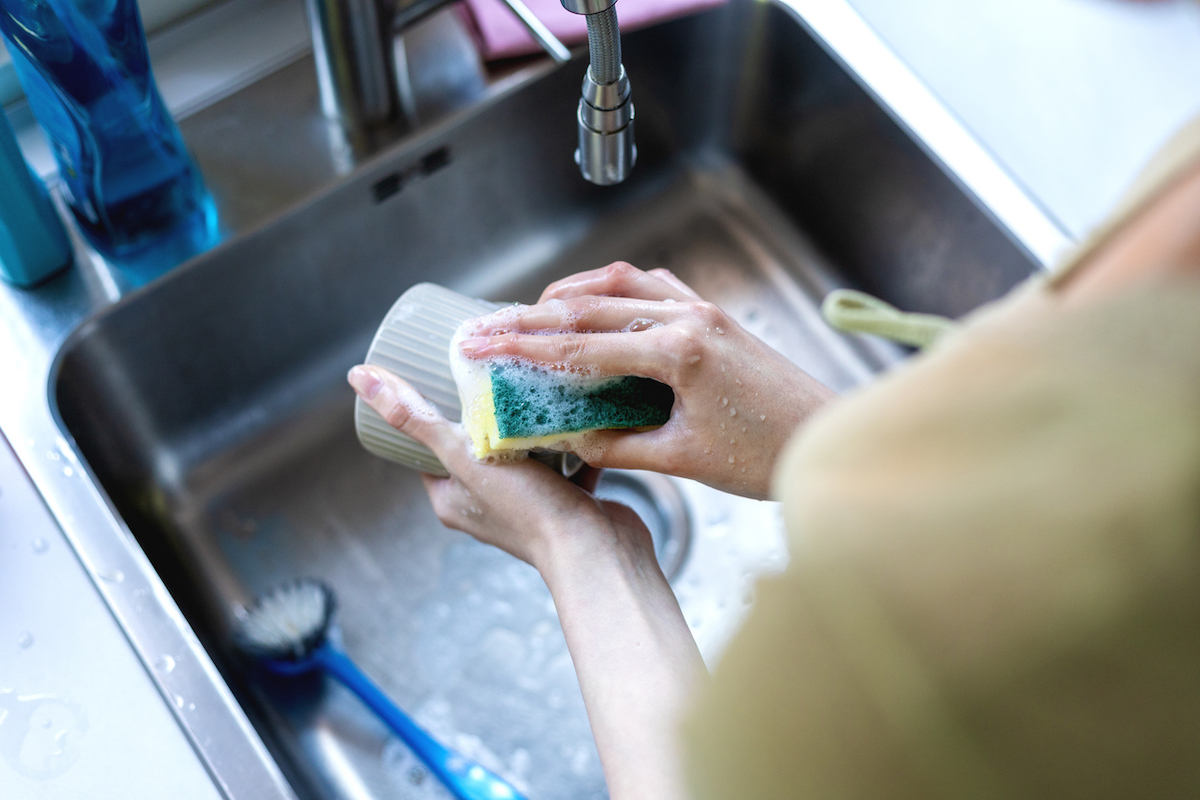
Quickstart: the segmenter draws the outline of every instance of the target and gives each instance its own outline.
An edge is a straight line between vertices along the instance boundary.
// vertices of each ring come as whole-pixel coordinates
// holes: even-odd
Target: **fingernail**
[[[355,366],[348,374],[348,381],[358,394],[365,400],[371,400],[378,394],[383,385],[381,378],[372,370],[363,366]]]
[[[461,341],[459,347],[461,352],[465,355],[469,355],[476,354],[487,346],[489,340],[486,338],[471,338]]]

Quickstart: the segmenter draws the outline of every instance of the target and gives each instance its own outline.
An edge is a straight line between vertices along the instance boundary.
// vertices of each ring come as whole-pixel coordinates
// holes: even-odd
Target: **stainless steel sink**
[[[382,686],[436,735],[512,779],[534,799],[604,797],[605,788],[575,678],[549,595],[531,567],[437,524],[414,474],[365,454],[355,440],[346,370],[363,356],[375,326],[394,299],[415,282],[433,281],[489,299],[531,301],[550,280],[619,259],[669,269],[824,382],[845,392],[904,355],[898,349],[828,331],[815,311],[823,294],[838,284],[865,288],[905,308],[958,315],[999,294],[1040,267],[1051,239],[1032,205],[948,122],[915,121],[895,85],[882,103],[860,75],[885,63],[830,42],[831,21],[796,15],[801,6],[734,0],[728,6],[626,36],[625,63],[637,86],[639,161],[630,181],[612,189],[585,184],[571,158],[580,64],[536,70],[483,103],[383,149],[340,179],[297,156],[296,201],[268,214],[286,157],[230,159],[230,111],[316,101],[310,62],[302,61],[185,122],[183,129],[234,222],[249,231],[81,322],[58,351],[49,391],[72,457],[77,454],[153,567],[186,620],[179,629],[199,636],[198,667],[170,675],[184,656],[156,641],[136,613],[154,598],[104,591],[218,782],[230,797],[265,796],[274,759],[298,796],[317,798],[406,798],[444,796],[406,750],[340,688],[310,680],[280,682],[249,671],[228,648],[226,632],[240,605],[276,581],[316,575],[336,588],[344,645]],[[715,660],[751,601],[754,576],[783,568],[787,555],[775,505],[732,498],[692,482],[618,472],[605,490],[636,505],[660,535],[677,593],[706,658]],[[236,134],[247,152],[269,153],[278,142],[251,127]],[[254,751],[254,734],[237,726],[240,705],[271,754]],[[61,518],[85,501],[62,493],[50,502]],[[84,542],[77,546],[95,575],[105,567]],[[222,717],[223,680],[238,702]],[[186,671],[194,693],[176,689]],[[220,673],[205,672],[205,653]]]

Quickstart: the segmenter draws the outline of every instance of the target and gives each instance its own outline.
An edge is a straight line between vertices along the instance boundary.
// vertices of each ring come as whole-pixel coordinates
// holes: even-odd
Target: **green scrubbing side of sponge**
[[[675,395],[669,386],[648,378],[631,376],[608,378],[596,381],[525,364],[492,364],[490,373],[497,428],[501,439],[540,437],[589,430],[654,427],[665,424],[669,418]]]

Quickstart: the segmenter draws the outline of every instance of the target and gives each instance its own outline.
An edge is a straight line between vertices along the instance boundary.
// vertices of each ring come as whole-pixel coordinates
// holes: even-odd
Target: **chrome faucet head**
[[[585,75],[577,114],[578,142],[575,159],[584,178],[597,185],[612,185],[625,181],[634,166],[637,154],[633,126],[634,115],[629,82],[621,61],[621,44],[614,0],[561,0],[563,7],[573,13],[586,15],[590,56],[590,65]]]
[[[606,84],[596,84],[590,66],[585,75],[578,111],[578,148],[574,157],[585,179],[597,185],[613,185],[625,180],[633,168],[637,154],[634,136],[634,112],[628,78],[622,65],[617,81]]]

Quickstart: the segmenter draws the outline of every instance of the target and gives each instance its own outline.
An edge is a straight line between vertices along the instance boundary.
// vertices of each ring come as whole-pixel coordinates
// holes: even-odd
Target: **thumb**
[[[431,449],[448,468],[465,454],[462,440],[450,422],[446,420],[430,402],[400,377],[380,367],[359,365],[351,369],[347,379],[358,395],[390,425]]]

